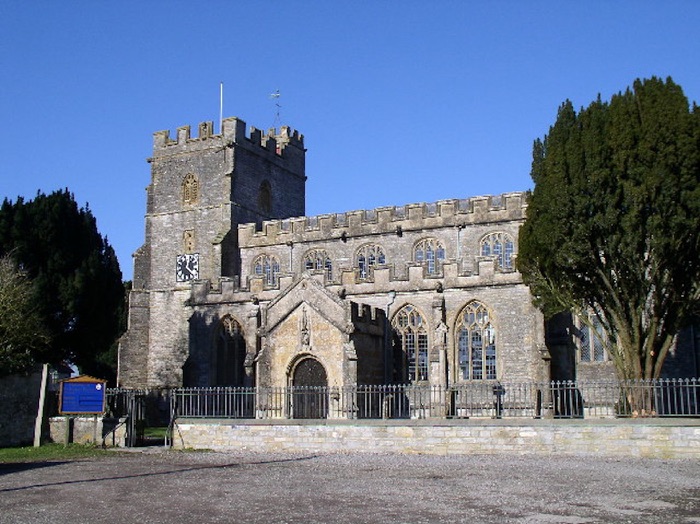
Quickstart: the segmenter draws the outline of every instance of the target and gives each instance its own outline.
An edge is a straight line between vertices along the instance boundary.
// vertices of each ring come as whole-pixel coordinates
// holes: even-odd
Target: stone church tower
[[[214,134],[212,121],[199,124],[198,137],[191,137],[189,126],[179,128],[174,140],[166,130],[154,134],[153,155],[148,161],[151,165],[151,181],[147,188],[147,200],[145,242],[134,255],[133,289],[130,295],[128,331],[120,342],[119,383],[124,385],[177,386],[182,385],[182,369],[188,356],[190,311],[186,306],[193,282],[203,280],[214,282],[237,278],[240,273],[240,257],[237,228],[239,224],[254,223],[259,226],[265,220],[305,215],[305,150],[302,136],[284,126],[279,133],[272,129],[267,135],[253,127],[247,137],[245,122],[235,117],[223,120],[221,134]]]

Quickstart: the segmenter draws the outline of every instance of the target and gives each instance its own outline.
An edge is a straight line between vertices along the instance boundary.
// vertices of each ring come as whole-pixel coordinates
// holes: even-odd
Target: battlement
[[[289,145],[292,145],[302,149],[304,148],[304,137],[295,130],[293,130],[288,126],[281,126],[279,134],[275,128],[270,128],[267,133],[251,126],[249,139],[253,144],[258,145],[271,151],[275,151],[279,152]]]
[[[157,131],[153,135],[153,147],[154,151],[171,149],[191,145],[209,140],[223,141],[223,146],[232,143],[258,146],[281,155],[289,145],[304,150],[304,139],[303,135],[287,126],[282,126],[278,132],[275,128],[270,128],[266,134],[255,127],[251,127],[250,134],[246,136],[246,122],[236,117],[230,117],[222,120],[222,133],[214,135],[214,125],[212,121],[201,122],[198,126],[198,133],[197,137],[192,137],[190,125],[177,128],[175,138],[171,137],[170,130]]]
[[[440,273],[435,275],[426,275],[422,266],[406,260],[375,268],[373,280],[358,281],[356,268],[339,264],[337,276],[333,281],[325,281],[320,274],[311,274],[311,278],[327,290],[351,301],[351,319],[356,323],[374,324],[382,321],[383,307],[360,303],[366,300],[368,295],[386,295],[387,299],[392,293],[411,294],[419,292],[440,293],[446,289],[462,289],[483,288],[487,286],[510,287],[523,285],[521,273],[513,269],[503,270],[499,269],[493,256],[472,256],[473,263],[465,261],[470,255],[465,253],[462,260],[448,259],[442,266]],[[198,280],[192,283],[189,305],[243,303],[252,300],[264,303],[274,300],[300,278],[300,273],[285,273],[273,287],[264,287],[261,276],[249,275],[242,282],[237,278],[222,278],[214,280]],[[396,265],[405,264],[408,269],[397,274]]]
[[[373,306],[356,302],[350,302],[351,310],[351,318],[353,323],[357,323],[361,322],[375,324],[382,324],[385,319],[385,313],[383,309]]]
[[[297,240],[297,236],[310,240],[320,240],[326,238],[341,238],[371,234],[392,233],[400,235],[405,231],[418,229],[451,226],[457,227],[472,224],[520,220],[524,219],[527,205],[527,194],[523,192],[513,192],[500,195],[444,200],[433,203],[417,203],[400,206],[381,207],[372,209],[268,221],[263,222],[261,230],[257,230],[255,223],[238,225],[239,240],[241,247],[267,245]]]

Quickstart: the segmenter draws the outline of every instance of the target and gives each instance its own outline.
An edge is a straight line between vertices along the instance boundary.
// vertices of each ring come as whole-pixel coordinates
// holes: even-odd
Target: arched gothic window
[[[327,280],[332,280],[332,262],[325,250],[316,249],[307,252],[303,259],[303,269],[307,271],[324,271]]]
[[[428,337],[425,320],[418,310],[413,305],[406,305],[398,311],[392,322],[395,337],[396,349],[400,349],[400,357],[403,371],[399,380],[405,380],[409,382],[424,381],[428,380]]]
[[[456,329],[458,340],[458,360],[460,379],[467,380],[496,380],[496,332],[489,311],[482,303],[475,301],[467,305],[458,318]]]
[[[506,233],[498,232],[500,233],[491,233],[485,236],[481,241],[481,256],[493,256],[497,258],[499,268],[509,270],[513,269],[513,262],[512,258],[515,252],[515,244],[512,236]]]
[[[276,257],[268,255],[260,255],[255,259],[253,269],[254,275],[263,277],[265,287],[266,286],[273,286],[277,284],[280,270],[280,265],[278,260]]]
[[[367,244],[361,247],[357,250],[356,257],[358,270],[358,276],[360,280],[371,280],[373,277],[374,267],[386,264],[386,259],[383,248],[378,245]]]
[[[243,386],[245,375],[245,358],[246,354],[245,343],[241,326],[235,319],[228,315],[223,317],[220,323],[216,339],[216,356],[214,376],[216,386]]]
[[[187,205],[195,204],[198,200],[199,196],[199,186],[197,178],[194,174],[189,174],[185,176],[182,185],[182,195],[183,203]]]
[[[270,183],[265,179],[260,185],[258,197],[258,204],[259,210],[263,213],[270,213],[272,209],[272,194],[271,187]]]
[[[579,350],[579,358],[580,362],[604,362],[609,361],[610,357],[606,348],[607,344],[607,339],[600,319],[595,313],[591,312],[587,316],[586,321],[577,316],[574,319],[574,324],[578,331],[575,341],[576,345]]]
[[[430,238],[421,240],[414,246],[413,257],[415,262],[421,263],[425,268],[428,275],[433,275],[439,272],[440,265],[445,259],[445,249],[443,244],[436,239]]]

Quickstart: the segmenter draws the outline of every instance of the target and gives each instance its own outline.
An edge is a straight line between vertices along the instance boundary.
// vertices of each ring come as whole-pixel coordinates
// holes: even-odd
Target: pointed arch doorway
[[[325,419],[328,415],[328,387],[327,374],[322,364],[314,358],[308,357],[299,361],[293,370],[292,375],[291,411],[293,419]]]

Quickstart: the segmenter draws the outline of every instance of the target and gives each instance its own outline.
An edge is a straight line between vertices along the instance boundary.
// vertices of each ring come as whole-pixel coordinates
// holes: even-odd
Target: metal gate
[[[146,424],[146,401],[147,397],[144,392],[134,391],[127,395],[127,420],[125,444],[128,448],[143,445],[144,439],[144,432]]]
[[[125,433],[124,446],[133,447],[148,445],[164,444],[166,440],[162,437],[155,437],[146,435],[146,428],[151,427],[169,427],[171,415],[170,410],[170,392],[158,390],[144,390],[110,389],[107,394],[107,416],[121,420],[115,428],[124,427]]]

